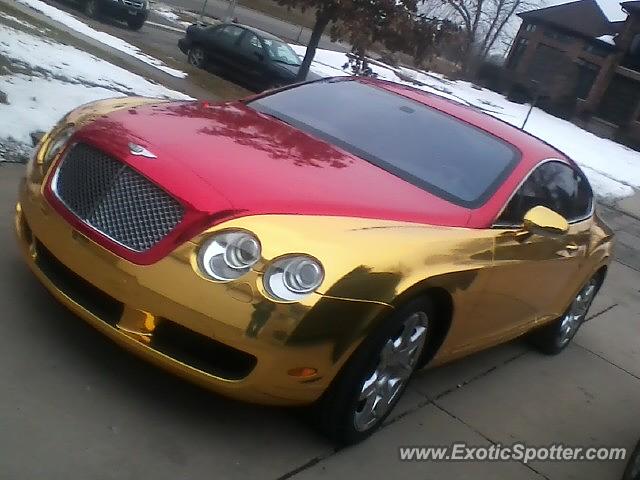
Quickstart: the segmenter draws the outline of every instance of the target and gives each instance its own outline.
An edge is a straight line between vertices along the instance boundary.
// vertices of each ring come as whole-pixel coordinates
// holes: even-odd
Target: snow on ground
[[[581,166],[588,177],[596,193],[602,198],[613,199],[634,195],[634,189],[640,189],[640,153],[609,140],[598,137],[569,122],[550,115],[538,108],[534,108],[525,128],[526,131],[552,145],[573,159]],[[414,86],[425,91],[443,96],[461,103],[479,108],[485,112],[520,128],[523,124],[530,107],[508,101],[503,95],[479,87],[468,82],[449,80],[440,75],[403,68],[396,68],[373,61],[370,66],[378,78]],[[311,71],[323,76],[336,76],[349,75],[349,71],[342,68],[347,62],[347,56],[343,53],[318,49]],[[303,56],[306,50],[304,46],[291,45],[299,56]]]
[[[169,67],[161,61],[144,53],[138,48],[119,38],[104,32],[96,30],[68,13],[58,9],[39,0],[15,0],[18,2],[28,6],[42,13],[48,17],[63,24],[71,29],[94,39],[114,49],[134,57],[143,62],[178,78],[184,78],[188,75],[180,70]]]
[[[150,6],[154,12],[171,22],[178,24],[186,28],[194,22],[190,22],[182,20],[181,16],[176,13],[174,9],[169,6],[164,4],[155,3]]]
[[[11,144],[15,150],[17,144],[20,151],[27,151],[31,142],[29,133],[39,130],[45,131],[51,128],[64,114],[82,104],[104,98],[131,95],[185,99],[190,97],[159,85],[71,46],[62,44],[45,37],[37,36],[0,23],[0,56],[9,59],[9,74],[0,74],[0,92],[5,93],[7,103],[0,102],[0,146]]]

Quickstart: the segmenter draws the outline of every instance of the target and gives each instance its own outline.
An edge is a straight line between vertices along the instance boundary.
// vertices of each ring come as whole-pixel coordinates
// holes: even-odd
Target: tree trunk
[[[503,19],[501,23],[500,23],[495,31],[493,36],[490,41],[487,45],[484,53],[483,54],[483,58],[487,57],[489,52],[502,32],[508,21],[511,19],[518,8],[521,2],[516,0],[511,8],[508,13]]]
[[[306,80],[312,62],[315,56],[316,51],[325,29],[332,19],[332,12],[324,10],[323,11],[319,10],[316,16],[316,21],[314,25],[310,39],[308,43],[305,55],[297,74],[296,81],[302,81]]]
[[[489,48],[487,48],[487,44],[489,43],[500,18],[503,12],[505,4],[505,0],[498,0],[495,9],[496,10],[493,14],[489,27],[479,49],[480,57],[483,61],[486,58]]]

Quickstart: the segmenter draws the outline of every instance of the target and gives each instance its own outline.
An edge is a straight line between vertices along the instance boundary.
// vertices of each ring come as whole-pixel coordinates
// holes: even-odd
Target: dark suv
[[[84,6],[84,12],[90,17],[97,18],[101,15],[111,16],[119,20],[126,21],[129,27],[134,30],[139,30],[143,25],[147,19],[149,8],[148,0],[80,0]]]

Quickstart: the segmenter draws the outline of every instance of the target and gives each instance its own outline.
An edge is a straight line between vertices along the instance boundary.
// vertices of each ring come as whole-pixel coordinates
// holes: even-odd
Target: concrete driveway
[[[399,445],[447,445],[461,440],[476,446],[521,441],[533,446],[560,443],[577,446],[632,446],[640,435],[640,315],[638,258],[640,223],[610,210],[605,212],[625,240],[625,256],[611,267],[608,281],[575,343],[559,357],[546,357],[532,351],[522,342],[511,343],[417,377],[387,425],[364,444],[337,452],[303,423],[298,412],[243,404],[223,399],[176,379],[144,363],[115,346],[53,301],[21,262],[11,226],[15,192],[23,166],[0,164],[0,447],[0,479],[158,479],[314,479],[318,478],[471,479],[620,479],[624,462],[464,463],[399,462]]]

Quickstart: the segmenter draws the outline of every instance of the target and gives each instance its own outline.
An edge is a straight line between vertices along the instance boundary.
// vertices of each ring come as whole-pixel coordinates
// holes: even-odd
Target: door
[[[236,73],[238,69],[238,44],[245,30],[239,26],[231,25],[225,25],[216,29],[214,34],[211,36],[208,50],[214,67],[220,67],[230,72]]]
[[[549,161],[538,166],[516,192],[496,222],[494,229],[495,234],[494,260],[481,307],[476,310],[487,326],[487,341],[514,336],[538,322],[561,315],[575,293],[575,283],[585,259],[590,240],[593,206],[592,191],[584,175],[571,165],[558,161]],[[565,234],[527,233],[523,231],[522,225],[525,213],[537,205],[547,207],[569,220],[569,230]]]
[[[250,31],[246,31],[240,41],[238,53],[238,62],[243,74],[250,83],[262,86],[265,82],[266,71],[266,66],[269,59],[266,51],[259,37]]]

